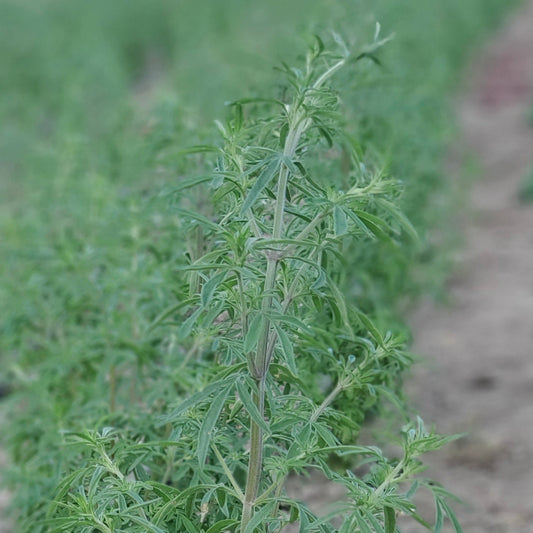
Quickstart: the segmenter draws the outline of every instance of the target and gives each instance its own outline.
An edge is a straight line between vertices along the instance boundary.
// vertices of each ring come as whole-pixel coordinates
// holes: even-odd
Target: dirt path
[[[472,507],[458,510],[465,533],[533,533],[533,205],[521,205],[517,199],[517,191],[533,163],[533,130],[526,121],[528,109],[533,103],[533,0],[528,0],[519,13],[515,14],[474,64],[465,96],[459,103],[459,115],[466,142],[479,159],[484,177],[473,186],[471,200],[472,212],[463,227],[465,240],[457,271],[449,285],[451,306],[437,308],[429,304],[423,305],[414,316],[415,353],[423,355],[427,363],[419,368],[411,385],[413,397],[425,420],[436,421],[441,432],[468,432],[469,436],[432,457],[429,474],[440,481],[469,503]]]

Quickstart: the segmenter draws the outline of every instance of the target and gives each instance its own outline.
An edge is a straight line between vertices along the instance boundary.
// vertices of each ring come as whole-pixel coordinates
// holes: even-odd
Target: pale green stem
[[[346,383],[344,381],[340,380],[335,387],[316,410],[315,410],[310,419],[310,423],[315,423],[318,419],[334,400],[344,389],[346,387]]]
[[[342,59],[335,64],[322,74],[315,82],[313,86],[314,90],[320,88],[334,73],[345,65],[347,59]]]
[[[265,379],[268,372],[269,361],[267,357],[270,332],[270,322],[266,317],[272,308],[273,294],[275,287],[277,268],[279,260],[275,251],[271,251],[268,256],[264,287],[264,296],[262,304],[262,313],[265,318],[262,331],[259,339],[256,356],[251,365],[253,376],[259,383],[259,395],[254,399],[261,415],[264,416]],[[255,503],[262,475],[263,435],[262,428],[251,418],[251,431],[250,454],[241,522],[241,533],[245,531],[246,527],[253,515]],[[280,239],[283,233],[283,221],[286,193],[289,175],[289,169],[282,162],[279,174],[273,226],[273,239]],[[300,137],[305,130],[302,125],[307,121],[299,120],[296,128],[289,131],[285,145],[284,156],[292,158],[296,151]]]
[[[265,381],[268,371],[270,360],[268,356],[271,324],[267,317],[272,308],[273,294],[275,287],[277,267],[282,256],[280,251],[272,250],[267,254],[267,266],[264,287],[264,295],[261,310],[264,317],[264,323],[259,340],[255,359],[250,364],[253,377],[259,382],[259,393],[254,399],[261,415],[264,416]],[[262,474],[263,437],[262,428],[251,418],[251,431],[250,452],[245,493],[241,523],[241,533],[243,533],[252,517]],[[283,237],[283,222],[289,173],[288,167],[282,162],[280,167],[274,216],[272,237],[275,241]],[[312,125],[312,119],[305,117],[305,111],[299,109],[293,118],[292,127],[289,131],[286,140],[283,154],[284,158],[293,159],[295,155],[301,136]],[[344,65],[345,59],[329,68],[323,75],[319,77],[312,87],[317,90],[333,73]],[[271,343],[275,344],[276,337],[275,333]]]
[[[254,508],[262,474],[263,437],[262,428],[251,419],[250,459],[249,460],[246,485],[243,503],[243,511],[241,519],[241,533],[244,533],[247,525],[253,516]],[[264,379],[260,381],[258,395],[254,395],[254,400],[262,417],[264,415],[264,396],[265,392],[264,388],[265,384]]]
[[[405,465],[403,458],[390,473],[386,477],[382,483],[375,489],[371,496],[371,502],[375,501],[378,498],[382,495],[385,490],[389,487],[392,482],[401,478],[396,476],[401,472]]]
[[[243,502],[245,498],[244,494],[240,488],[231,471],[227,465],[223,457],[215,443],[211,441],[211,445],[224,471],[231,483],[238,497]]]

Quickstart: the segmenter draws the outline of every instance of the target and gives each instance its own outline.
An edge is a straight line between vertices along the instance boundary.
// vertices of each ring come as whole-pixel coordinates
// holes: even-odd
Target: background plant
[[[387,0],[345,5],[321,1],[291,2],[270,2],[268,7],[242,1],[209,4],[203,11],[195,2],[138,1],[109,3],[49,0],[28,3],[3,0],[0,4],[1,67],[0,200],[1,261],[0,309],[2,380],[14,390],[6,406],[9,419],[4,436],[13,458],[8,474],[16,493],[14,506],[21,519],[17,529],[34,532],[63,473],[80,465],[80,448],[64,448],[60,429],[117,427],[134,442],[162,439],[153,421],[169,401],[205,386],[210,376],[183,372],[177,335],[170,324],[148,329],[161,311],[173,305],[187,283],[175,265],[185,265],[182,246],[176,241],[177,220],[158,193],[182,175],[205,171],[196,157],[184,159],[179,149],[194,142],[212,143],[211,129],[205,127],[214,114],[220,115],[222,103],[243,94],[279,94],[269,69],[276,57],[290,59],[301,47],[301,35],[318,20],[349,35],[368,35],[376,18],[397,37],[381,56],[385,71],[360,63],[357,77],[348,68],[336,78],[343,91],[345,126],[360,145],[359,158],[402,179],[405,192],[400,199],[422,237],[423,246],[392,247],[379,239],[349,251],[359,268],[345,273],[344,291],[382,328],[407,335],[395,311],[419,285],[438,278],[434,249],[425,238],[426,227],[448,208],[442,198],[441,155],[452,128],[446,104],[458,70],[473,45],[511,2],[458,1],[436,4],[415,1],[406,6]],[[327,384],[310,383],[308,392],[316,403]],[[335,405],[352,408],[353,399],[346,390]],[[373,394],[364,401],[377,405]],[[329,155],[320,164],[329,167]],[[275,24],[276,39],[269,35]]]

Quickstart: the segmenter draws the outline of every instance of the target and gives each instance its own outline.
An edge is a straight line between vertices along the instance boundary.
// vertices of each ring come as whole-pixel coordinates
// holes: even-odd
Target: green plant
[[[352,393],[357,400],[354,409],[362,420],[369,399],[382,396],[397,402],[396,377],[410,362],[401,338],[380,331],[371,319],[343,296],[342,247],[354,238],[361,245],[378,238],[392,248],[407,234],[414,238],[414,230],[398,208],[399,184],[379,170],[363,164],[355,142],[343,131],[339,94],[329,86],[335,72],[375,58],[382,43],[377,30],[373,44],[355,53],[336,35],[339,53],[328,52],[319,37],[308,54],[303,69],[282,67],[289,85],[284,99],[247,99],[231,102],[232,116],[225,124],[218,124],[224,142],[222,146],[199,146],[191,151],[214,153],[216,164],[207,174],[183,180],[174,192],[181,233],[187,237],[187,263],[180,267],[187,280],[177,303],[161,314],[148,328],[171,327],[182,355],[182,376],[200,375],[190,392],[154,421],[153,410],[143,426],[139,425],[140,413],[130,415],[137,421],[114,418],[114,428],[66,433],[70,468],[58,488],[44,525],[51,531],[173,531],[202,532],[239,531],[243,533],[282,531],[289,523],[299,522],[301,532],[395,532],[397,512],[404,512],[428,528],[429,524],[418,515],[411,496],[422,486],[432,491],[436,502],[436,531],[442,526],[442,517],[447,514],[460,531],[443,489],[417,476],[423,468],[419,456],[452,440],[425,429],[421,420],[403,427],[400,456],[389,460],[376,446],[362,446],[346,440],[356,424],[334,405],[343,394]],[[283,493],[287,476],[319,469],[327,479],[345,486],[347,497],[332,514],[319,518],[302,503]],[[193,208],[199,199],[190,190],[208,183],[211,202],[201,210]],[[331,465],[333,456],[350,458],[353,470],[338,472]],[[339,167],[334,160],[341,158],[346,162]]]

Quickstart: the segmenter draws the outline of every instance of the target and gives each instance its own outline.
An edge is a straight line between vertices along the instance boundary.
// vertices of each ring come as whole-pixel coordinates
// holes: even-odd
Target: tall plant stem
[[[251,425],[250,456],[249,461],[241,522],[241,533],[244,533],[247,525],[253,516],[255,502],[260,484],[262,472],[263,446],[263,433],[261,428],[257,423],[252,420]],[[254,400],[262,417],[264,414],[265,379],[259,381],[259,390],[257,395],[254,395]]]
[[[261,311],[263,318],[262,328],[258,341],[256,354],[250,366],[250,371],[258,383],[258,394],[253,398],[262,418],[264,414],[265,383],[271,361],[273,350],[269,351],[269,340],[272,347],[276,341],[276,334],[270,335],[271,325],[268,316],[273,307],[273,295],[276,285],[276,277],[278,265],[283,255],[282,251],[273,249],[267,252],[267,262]],[[255,502],[258,492],[262,475],[263,444],[263,433],[261,427],[250,417],[250,452],[245,493],[241,523],[241,533],[245,532],[247,526],[253,516]],[[289,129],[285,142],[282,159],[291,161],[294,157],[302,136],[312,124],[312,119],[306,116],[305,101],[293,110],[289,119]],[[282,160],[279,172],[272,235],[273,241],[283,238],[283,223],[285,208],[287,187],[290,174],[289,168],[286,163]],[[315,82],[312,88],[317,89],[344,64],[346,60],[341,60],[326,71]]]
[[[265,382],[270,362],[268,351],[268,344],[271,324],[267,316],[272,307],[273,297],[276,281],[276,276],[279,259],[275,251],[273,249],[268,253],[264,287],[264,296],[261,308],[264,320],[255,358],[251,369],[254,377],[258,382],[258,394],[253,398],[262,417],[264,413]],[[250,453],[241,525],[241,533],[245,532],[247,526],[253,515],[255,503],[262,475],[263,444],[263,433],[261,428],[251,417],[250,422],[251,428]],[[282,163],[279,174],[273,226],[273,239],[280,239],[283,233],[283,218],[285,206],[286,192],[290,170]],[[302,129],[302,121],[298,121],[296,128],[290,130],[285,143],[284,156],[293,157],[304,129]]]

